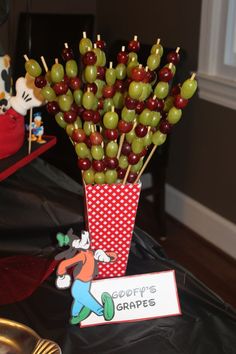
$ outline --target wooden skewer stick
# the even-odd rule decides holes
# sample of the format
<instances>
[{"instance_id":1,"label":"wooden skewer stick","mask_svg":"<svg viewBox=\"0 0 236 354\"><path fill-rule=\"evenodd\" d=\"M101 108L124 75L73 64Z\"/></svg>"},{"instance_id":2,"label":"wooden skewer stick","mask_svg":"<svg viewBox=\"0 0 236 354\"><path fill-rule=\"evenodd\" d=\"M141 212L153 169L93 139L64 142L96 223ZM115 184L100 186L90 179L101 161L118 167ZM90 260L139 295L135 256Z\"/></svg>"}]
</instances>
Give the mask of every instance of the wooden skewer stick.
<instances>
[{"instance_id":1,"label":"wooden skewer stick","mask_svg":"<svg viewBox=\"0 0 236 354\"><path fill-rule=\"evenodd\" d=\"M85 31L83 33L83 38L87 38L87 35Z\"/></svg>"},{"instance_id":2,"label":"wooden skewer stick","mask_svg":"<svg viewBox=\"0 0 236 354\"><path fill-rule=\"evenodd\" d=\"M99 34L97 34L97 41L100 41L101 39L101 35Z\"/></svg>"},{"instance_id":3,"label":"wooden skewer stick","mask_svg":"<svg viewBox=\"0 0 236 354\"><path fill-rule=\"evenodd\" d=\"M55 63L58 64L58 58L55 58Z\"/></svg>"},{"instance_id":4,"label":"wooden skewer stick","mask_svg":"<svg viewBox=\"0 0 236 354\"><path fill-rule=\"evenodd\" d=\"M44 58L44 56L41 56L40 58L42 62L44 68L47 73L48 71L48 67Z\"/></svg>"},{"instance_id":5,"label":"wooden skewer stick","mask_svg":"<svg viewBox=\"0 0 236 354\"><path fill-rule=\"evenodd\" d=\"M25 61L29 61L29 59L27 55L25 53L24 56Z\"/></svg>"},{"instance_id":6,"label":"wooden skewer stick","mask_svg":"<svg viewBox=\"0 0 236 354\"><path fill-rule=\"evenodd\" d=\"M156 44L160 44L161 39L159 37L156 42Z\"/></svg>"},{"instance_id":7,"label":"wooden skewer stick","mask_svg":"<svg viewBox=\"0 0 236 354\"><path fill-rule=\"evenodd\" d=\"M30 114L29 127L29 131L28 146L28 154L32 153L31 152L32 140L31 142L32 134L32 124L33 110L34 109L30 108Z\"/></svg>"},{"instance_id":8,"label":"wooden skewer stick","mask_svg":"<svg viewBox=\"0 0 236 354\"><path fill-rule=\"evenodd\" d=\"M192 75L190 79L190 80L194 80L196 76L196 73L192 73Z\"/></svg>"},{"instance_id":9,"label":"wooden skewer stick","mask_svg":"<svg viewBox=\"0 0 236 354\"><path fill-rule=\"evenodd\" d=\"M148 157L139 173L135 181L134 180L134 184L137 183L144 171L149 162L153 155L158 145L154 145Z\"/></svg>"},{"instance_id":10,"label":"wooden skewer stick","mask_svg":"<svg viewBox=\"0 0 236 354\"><path fill-rule=\"evenodd\" d=\"M127 179L130 172L132 166L130 165L129 165L126 172L124 179L122 183L123 185L126 184Z\"/></svg>"},{"instance_id":11,"label":"wooden skewer stick","mask_svg":"<svg viewBox=\"0 0 236 354\"><path fill-rule=\"evenodd\" d=\"M138 40L138 36L136 35L134 35L134 41L137 41Z\"/></svg>"},{"instance_id":12,"label":"wooden skewer stick","mask_svg":"<svg viewBox=\"0 0 236 354\"><path fill-rule=\"evenodd\" d=\"M66 43L68 42L64 43L64 47L67 48L68 48L68 43Z\"/></svg>"},{"instance_id":13,"label":"wooden skewer stick","mask_svg":"<svg viewBox=\"0 0 236 354\"><path fill-rule=\"evenodd\" d=\"M176 53L179 53L180 49L180 47L177 47L176 49Z\"/></svg>"},{"instance_id":14,"label":"wooden skewer stick","mask_svg":"<svg viewBox=\"0 0 236 354\"><path fill-rule=\"evenodd\" d=\"M122 147L125 139L125 133L122 133L121 137L120 138L118 151L117 155L117 159L119 159L121 154Z\"/></svg>"}]
</instances>

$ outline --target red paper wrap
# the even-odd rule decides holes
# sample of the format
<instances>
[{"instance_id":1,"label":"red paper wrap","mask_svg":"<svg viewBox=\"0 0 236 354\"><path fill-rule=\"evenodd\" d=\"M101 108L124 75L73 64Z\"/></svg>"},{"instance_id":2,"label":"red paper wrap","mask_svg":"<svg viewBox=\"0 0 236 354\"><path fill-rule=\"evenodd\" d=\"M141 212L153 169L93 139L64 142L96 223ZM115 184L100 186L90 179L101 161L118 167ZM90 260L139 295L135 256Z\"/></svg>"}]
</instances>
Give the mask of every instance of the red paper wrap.
<instances>
[{"instance_id":1,"label":"red paper wrap","mask_svg":"<svg viewBox=\"0 0 236 354\"><path fill-rule=\"evenodd\" d=\"M101 249L108 252L111 251L116 253L118 258L115 263L98 263L98 278L105 278L123 276L125 275L129 253L132 236L141 188L141 183L121 185L121 184L85 185L86 218L87 224L87 228L90 234L91 244L91 249Z\"/></svg>"}]
</instances>

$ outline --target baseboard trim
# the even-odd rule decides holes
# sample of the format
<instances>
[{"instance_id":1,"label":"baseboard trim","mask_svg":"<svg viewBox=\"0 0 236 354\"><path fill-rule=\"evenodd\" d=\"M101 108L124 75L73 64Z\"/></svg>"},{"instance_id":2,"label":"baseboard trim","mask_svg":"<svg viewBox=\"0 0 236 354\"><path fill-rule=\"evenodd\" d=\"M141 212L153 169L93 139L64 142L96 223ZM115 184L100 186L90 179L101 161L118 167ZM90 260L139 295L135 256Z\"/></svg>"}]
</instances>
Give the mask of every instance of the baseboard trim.
<instances>
[{"instance_id":1,"label":"baseboard trim","mask_svg":"<svg viewBox=\"0 0 236 354\"><path fill-rule=\"evenodd\" d=\"M191 229L197 233L202 237L227 254L235 259L236 259L236 225L211 210L168 184L166 184L166 212Z\"/></svg>"}]
</instances>

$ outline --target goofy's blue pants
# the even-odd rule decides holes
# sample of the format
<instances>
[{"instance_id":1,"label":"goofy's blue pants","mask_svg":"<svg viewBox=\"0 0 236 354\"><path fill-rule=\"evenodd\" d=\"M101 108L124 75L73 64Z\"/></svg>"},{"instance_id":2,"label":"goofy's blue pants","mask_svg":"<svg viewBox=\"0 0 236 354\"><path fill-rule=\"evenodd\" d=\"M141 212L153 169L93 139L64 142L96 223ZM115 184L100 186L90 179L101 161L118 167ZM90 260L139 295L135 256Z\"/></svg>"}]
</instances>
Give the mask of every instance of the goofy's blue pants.
<instances>
[{"instance_id":1,"label":"goofy's blue pants","mask_svg":"<svg viewBox=\"0 0 236 354\"><path fill-rule=\"evenodd\" d=\"M74 301L72 305L72 316L77 316L80 312L84 306L88 308L93 312L99 316L103 316L103 308L100 303L96 300L90 292L91 282L83 282L79 279L75 280L71 288L71 292L74 299Z\"/></svg>"}]
</instances>

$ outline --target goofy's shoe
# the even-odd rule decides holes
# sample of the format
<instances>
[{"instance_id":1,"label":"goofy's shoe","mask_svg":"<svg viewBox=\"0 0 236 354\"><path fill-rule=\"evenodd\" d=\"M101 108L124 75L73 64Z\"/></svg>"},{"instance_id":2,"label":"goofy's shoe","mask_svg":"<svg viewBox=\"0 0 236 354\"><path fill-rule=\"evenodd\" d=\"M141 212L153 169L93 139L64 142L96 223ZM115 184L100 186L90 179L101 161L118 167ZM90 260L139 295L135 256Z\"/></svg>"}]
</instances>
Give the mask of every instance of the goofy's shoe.
<instances>
[{"instance_id":1,"label":"goofy's shoe","mask_svg":"<svg viewBox=\"0 0 236 354\"><path fill-rule=\"evenodd\" d=\"M91 310L88 308L84 306L80 312L77 316L72 316L70 320L70 323L73 325L79 324L80 322L84 320L91 314Z\"/></svg>"},{"instance_id":2,"label":"goofy's shoe","mask_svg":"<svg viewBox=\"0 0 236 354\"><path fill-rule=\"evenodd\" d=\"M110 294L106 292L104 292L103 294L102 292L101 298L104 310L104 311L103 315L105 320L108 321L112 320L115 314L115 311L114 302Z\"/></svg>"}]
</instances>

